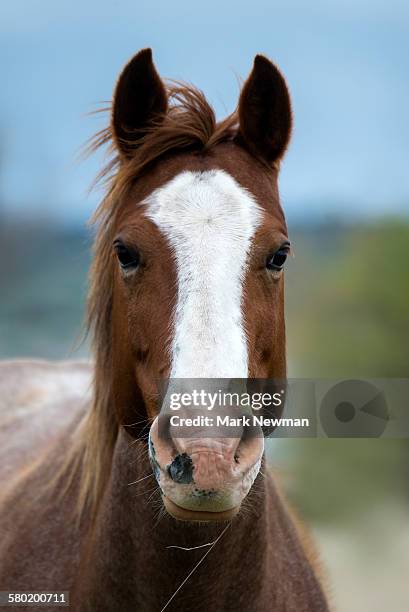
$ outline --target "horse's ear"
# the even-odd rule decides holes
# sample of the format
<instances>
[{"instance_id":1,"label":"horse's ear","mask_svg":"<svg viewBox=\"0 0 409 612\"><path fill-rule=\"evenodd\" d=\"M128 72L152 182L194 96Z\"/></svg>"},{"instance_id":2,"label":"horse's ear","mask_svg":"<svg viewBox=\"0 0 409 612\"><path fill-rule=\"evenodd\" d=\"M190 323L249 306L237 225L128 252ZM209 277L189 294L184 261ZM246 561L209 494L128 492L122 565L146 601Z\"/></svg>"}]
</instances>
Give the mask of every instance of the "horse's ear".
<instances>
[{"instance_id":1,"label":"horse's ear","mask_svg":"<svg viewBox=\"0 0 409 612\"><path fill-rule=\"evenodd\" d=\"M138 52L124 68L118 80L114 94L112 113L112 130L115 143L122 154L126 157L131 157L137 142L144 134L145 129L151 124L153 120L157 120L167 112L167 96L165 87L154 66L151 49L147 48Z\"/></svg>"},{"instance_id":2,"label":"horse's ear","mask_svg":"<svg viewBox=\"0 0 409 612\"><path fill-rule=\"evenodd\" d=\"M239 139L256 156L271 164L282 157L290 140L292 124L292 117L290 95L284 78L274 64L261 55L256 55L252 71L245 83L241 92L238 109L239 117Z\"/></svg>"}]
</instances>

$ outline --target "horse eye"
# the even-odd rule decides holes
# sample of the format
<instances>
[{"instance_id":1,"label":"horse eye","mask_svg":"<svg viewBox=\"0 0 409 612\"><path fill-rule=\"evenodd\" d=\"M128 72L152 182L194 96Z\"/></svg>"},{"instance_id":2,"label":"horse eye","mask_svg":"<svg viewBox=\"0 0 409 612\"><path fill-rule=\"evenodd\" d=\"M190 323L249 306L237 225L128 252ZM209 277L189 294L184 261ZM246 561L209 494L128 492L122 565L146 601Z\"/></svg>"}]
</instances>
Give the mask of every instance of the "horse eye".
<instances>
[{"instance_id":1,"label":"horse eye","mask_svg":"<svg viewBox=\"0 0 409 612\"><path fill-rule=\"evenodd\" d=\"M266 268L270 270L278 271L282 269L288 256L289 248L288 246L283 246L273 254L268 256L266 263Z\"/></svg>"},{"instance_id":2,"label":"horse eye","mask_svg":"<svg viewBox=\"0 0 409 612\"><path fill-rule=\"evenodd\" d=\"M115 242L114 247L116 254L122 269L126 269L135 268L139 265L139 254L136 250L127 248L123 243L119 242Z\"/></svg>"}]
</instances>

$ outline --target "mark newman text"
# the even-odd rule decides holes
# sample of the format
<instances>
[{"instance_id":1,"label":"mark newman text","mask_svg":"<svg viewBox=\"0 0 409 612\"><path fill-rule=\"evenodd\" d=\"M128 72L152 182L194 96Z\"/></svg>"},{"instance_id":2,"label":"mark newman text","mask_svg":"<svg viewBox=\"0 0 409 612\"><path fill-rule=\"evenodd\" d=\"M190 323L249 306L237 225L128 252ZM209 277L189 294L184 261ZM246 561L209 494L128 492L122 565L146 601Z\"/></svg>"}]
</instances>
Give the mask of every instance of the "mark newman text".
<instances>
[{"instance_id":1,"label":"mark newman text","mask_svg":"<svg viewBox=\"0 0 409 612\"><path fill-rule=\"evenodd\" d=\"M176 427L247 427L251 426L270 427L309 427L310 423L308 418L268 418L261 415L243 415L239 417L233 417L226 415L219 415L214 417L199 415L192 417L182 417L178 415L172 415L170 418L170 425Z\"/></svg>"}]
</instances>

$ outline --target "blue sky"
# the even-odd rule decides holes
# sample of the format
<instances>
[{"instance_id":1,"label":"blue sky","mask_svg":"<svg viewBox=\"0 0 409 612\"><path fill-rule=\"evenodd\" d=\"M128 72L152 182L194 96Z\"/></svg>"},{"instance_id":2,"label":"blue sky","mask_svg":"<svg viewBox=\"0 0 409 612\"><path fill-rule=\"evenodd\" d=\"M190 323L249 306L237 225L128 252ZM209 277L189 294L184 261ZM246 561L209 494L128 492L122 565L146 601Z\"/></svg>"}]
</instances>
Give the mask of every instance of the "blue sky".
<instances>
[{"instance_id":1,"label":"blue sky","mask_svg":"<svg viewBox=\"0 0 409 612\"><path fill-rule=\"evenodd\" d=\"M282 168L281 185L282 199L288 214L297 217L312 213L349 218L357 214L367 216L407 211L409 200L408 144L409 140L409 3L403 0L346 0L342 2L287 0L219 1L209 0L205 3L157 0L153 3L124 0L69 2L65 0L15 0L0 6L0 67L3 81L0 96L0 208L7 213L34 217L38 215L69 222L83 221L97 204L98 194L87 196L87 189L100 164L98 157L79 164L76 159L81 144L102 124L102 119L85 115L97 107L98 102L109 99L120 68L141 47L151 46L161 75L193 82L205 91L220 117L234 109L238 94L238 78L247 76L255 54L261 52L273 59L286 75L292 93L295 118L294 140Z\"/></svg>"}]
</instances>

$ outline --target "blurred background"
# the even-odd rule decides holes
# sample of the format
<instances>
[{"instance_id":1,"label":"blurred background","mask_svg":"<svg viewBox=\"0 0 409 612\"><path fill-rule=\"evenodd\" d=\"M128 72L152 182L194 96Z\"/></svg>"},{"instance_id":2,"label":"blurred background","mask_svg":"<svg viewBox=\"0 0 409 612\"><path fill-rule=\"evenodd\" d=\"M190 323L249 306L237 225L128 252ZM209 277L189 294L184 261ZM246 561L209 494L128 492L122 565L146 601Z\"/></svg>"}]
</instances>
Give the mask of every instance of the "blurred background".
<instances>
[{"instance_id":1,"label":"blurred background","mask_svg":"<svg viewBox=\"0 0 409 612\"><path fill-rule=\"evenodd\" d=\"M81 3L15 0L0 6L0 64L2 76L0 107L0 357L81 358L89 355L86 342L79 345L92 237L85 224L102 193L87 191L103 160L100 154L79 164L80 147L105 121L103 116L86 116L110 98L120 68L140 47L151 46L161 75L190 81L204 90L221 118L236 106L240 82L249 73L255 53L265 53L282 68L292 92L295 121L293 142L281 169L281 192L295 254L286 271L289 375L301 377L407 377L409 360L409 174L408 170L409 130L409 4L404 0L345 0L341 3L296 0L208 1L205 6L182 0L171 3L157 0L154 7L128 0L85 0ZM409 445L407 440L310 440L276 440L269 443L270 463L299 514L306 519L316 536L335 610L346 612L409 610Z\"/></svg>"}]
</instances>

